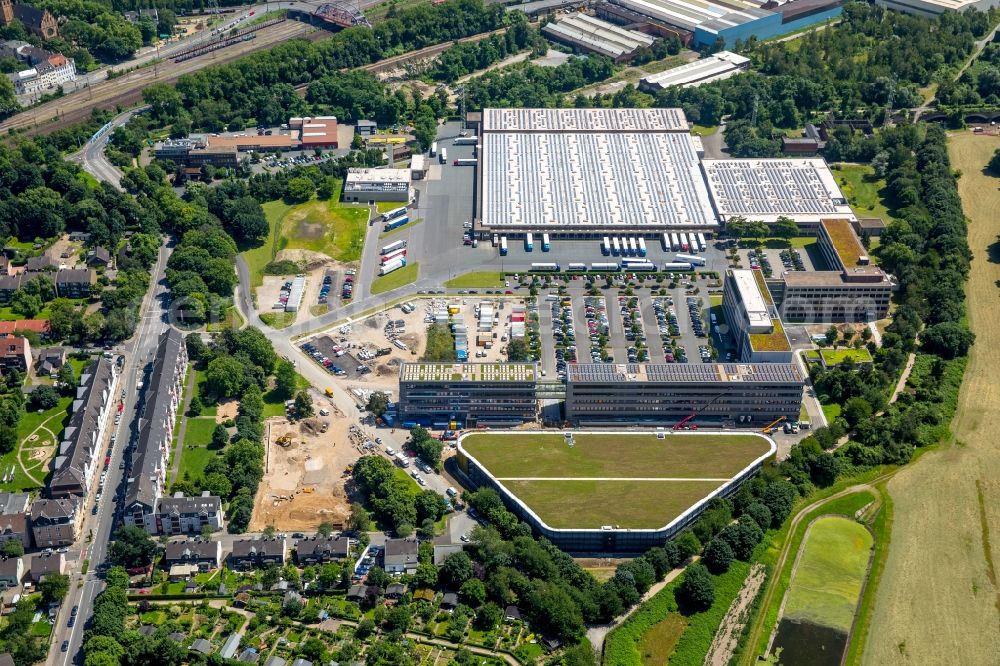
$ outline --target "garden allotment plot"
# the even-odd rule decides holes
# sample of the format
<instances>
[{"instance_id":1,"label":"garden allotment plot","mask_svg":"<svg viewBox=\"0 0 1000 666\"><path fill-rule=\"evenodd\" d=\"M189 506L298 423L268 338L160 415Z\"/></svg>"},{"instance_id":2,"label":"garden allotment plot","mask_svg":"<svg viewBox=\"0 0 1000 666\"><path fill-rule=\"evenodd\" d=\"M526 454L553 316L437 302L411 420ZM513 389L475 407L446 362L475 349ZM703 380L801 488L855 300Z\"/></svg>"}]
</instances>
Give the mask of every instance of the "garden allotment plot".
<instances>
[{"instance_id":1,"label":"garden allotment plot","mask_svg":"<svg viewBox=\"0 0 1000 666\"><path fill-rule=\"evenodd\" d=\"M653 433L572 433L572 446L564 434L513 433L477 434L463 437L462 448L512 495L529 507L548 526L559 529L598 529L609 525L624 529L658 529L666 525L703 499L726 485L755 461L771 453L771 441L754 435L668 433L660 439Z\"/></svg>"}]
</instances>

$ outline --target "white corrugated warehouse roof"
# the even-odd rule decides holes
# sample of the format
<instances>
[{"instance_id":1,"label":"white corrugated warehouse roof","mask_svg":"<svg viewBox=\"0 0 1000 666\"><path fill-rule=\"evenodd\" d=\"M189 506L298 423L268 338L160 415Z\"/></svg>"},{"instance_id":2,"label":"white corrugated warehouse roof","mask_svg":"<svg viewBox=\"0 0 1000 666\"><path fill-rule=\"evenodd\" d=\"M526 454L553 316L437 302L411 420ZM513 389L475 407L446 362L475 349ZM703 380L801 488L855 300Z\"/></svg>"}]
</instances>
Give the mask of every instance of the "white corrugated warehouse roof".
<instances>
[{"instance_id":1,"label":"white corrugated warehouse roof","mask_svg":"<svg viewBox=\"0 0 1000 666\"><path fill-rule=\"evenodd\" d=\"M640 32L628 30L582 13L577 13L547 24L542 31L555 38L565 40L583 47L614 58L632 54L642 46L652 46L654 39Z\"/></svg>"},{"instance_id":2,"label":"white corrugated warehouse roof","mask_svg":"<svg viewBox=\"0 0 1000 666\"><path fill-rule=\"evenodd\" d=\"M482 128L484 132L614 132L687 132L689 128L683 110L678 108L619 109L535 108L495 108L483 110Z\"/></svg>"},{"instance_id":3,"label":"white corrugated warehouse roof","mask_svg":"<svg viewBox=\"0 0 1000 666\"><path fill-rule=\"evenodd\" d=\"M640 80L644 86L664 88L671 86L693 87L711 81L727 78L742 71L750 62L749 58L727 51L721 51L708 57L651 75Z\"/></svg>"}]
</instances>

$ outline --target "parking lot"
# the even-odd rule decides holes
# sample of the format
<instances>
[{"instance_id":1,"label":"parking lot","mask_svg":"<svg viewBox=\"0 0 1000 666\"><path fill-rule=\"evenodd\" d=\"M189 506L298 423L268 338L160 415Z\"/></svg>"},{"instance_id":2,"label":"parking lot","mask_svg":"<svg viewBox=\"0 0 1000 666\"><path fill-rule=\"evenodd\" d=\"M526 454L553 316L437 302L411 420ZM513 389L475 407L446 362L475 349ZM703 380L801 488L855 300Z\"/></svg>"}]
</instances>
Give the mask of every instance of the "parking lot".
<instances>
[{"instance_id":1,"label":"parking lot","mask_svg":"<svg viewBox=\"0 0 1000 666\"><path fill-rule=\"evenodd\" d=\"M539 295L539 319L541 339L541 367L544 374L564 378L567 363L667 363L706 362L724 359L729 346L714 328L710 320L711 299L708 291L718 291L717 283L709 278L690 275L673 281L665 279L659 284L653 283L647 288L635 288L631 294L619 284L604 289L604 279L596 280L597 296L588 291L584 277L573 279L563 294L543 290Z\"/></svg>"}]
</instances>

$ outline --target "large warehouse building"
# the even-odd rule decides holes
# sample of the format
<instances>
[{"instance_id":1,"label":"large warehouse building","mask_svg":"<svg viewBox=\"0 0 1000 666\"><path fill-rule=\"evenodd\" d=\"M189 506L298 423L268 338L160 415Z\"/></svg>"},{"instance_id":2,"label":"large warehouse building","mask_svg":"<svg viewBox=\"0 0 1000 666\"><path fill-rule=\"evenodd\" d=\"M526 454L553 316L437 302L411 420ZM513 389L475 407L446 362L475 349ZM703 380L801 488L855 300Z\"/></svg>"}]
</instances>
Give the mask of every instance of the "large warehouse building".
<instances>
[{"instance_id":1,"label":"large warehouse building","mask_svg":"<svg viewBox=\"0 0 1000 666\"><path fill-rule=\"evenodd\" d=\"M821 219L843 219L849 222L855 219L854 213L836 183L835 177L823 159L704 159L701 163L716 214L723 223L738 217L772 224L780 217L792 218L803 230L816 231Z\"/></svg>"},{"instance_id":2,"label":"large warehouse building","mask_svg":"<svg viewBox=\"0 0 1000 666\"><path fill-rule=\"evenodd\" d=\"M516 425L537 419L536 379L538 375L535 363L403 363L400 369L400 396L398 408L399 420L403 427L410 427L416 424L447 428L472 428L484 425Z\"/></svg>"},{"instance_id":3,"label":"large warehouse building","mask_svg":"<svg viewBox=\"0 0 1000 666\"><path fill-rule=\"evenodd\" d=\"M546 24L541 30L545 35L555 40L583 50L607 56L619 63L631 59L639 48L652 46L655 39L640 32L623 28L583 13L574 13Z\"/></svg>"},{"instance_id":4,"label":"large warehouse building","mask_svg":"<svg viewBox=\"0 0 1000 666\"><path fill-rule=\"evenodd\" d=\"M804 380L792 363L759 363L755 364L572 364L568 366L565 412L565 419L573 424L595 426L627 423L671 426L684 422L699 425L761 427L781 417L798 420Z\"/></svg>"},{"instance_id":5,"label":"large warehouse building","mask_svg":"<svg viewBox=\"0 0 1000 666\"><path fill-rule=\"evenodd\" d=\"M720 51L699 60L643 77L640 81L640 87L646 90L656 92L673 86L688 87L695 87L708 82L729 78L748 69L750 62L749 58L727 51Z\"/></svg>"},{"instance_id":6,"label":"large warehouse building","mask_svg":"<svg viewBox=\"0 0 1000 666\"><path fill-rule=\"evenodd\" d=\"M478 211L480 237L497 233L516 235L544 231L563 238L594 238L609 232L652 233L666 229L715 230L717 224L699 168L698 145L690 133L683 110L672 108L638 109L567 109L484 109L481 130Z\"/></svg>"},{"instance_id":7,"label":"large warehouse building","mask_svg":"<svg viewBox=\"0 0 1000 666\"><path fill-rule=\"evenodd\" d=\"M839 16L842 11L843 0L793 0L789 2L777 3L747 0L611 0L611 2L633 12L693 34L692 45L696 48L711 47L720 41L729 48L737 41L745 41L752 37L762 40L796 31Z\"/></svg>"}]
</instances>

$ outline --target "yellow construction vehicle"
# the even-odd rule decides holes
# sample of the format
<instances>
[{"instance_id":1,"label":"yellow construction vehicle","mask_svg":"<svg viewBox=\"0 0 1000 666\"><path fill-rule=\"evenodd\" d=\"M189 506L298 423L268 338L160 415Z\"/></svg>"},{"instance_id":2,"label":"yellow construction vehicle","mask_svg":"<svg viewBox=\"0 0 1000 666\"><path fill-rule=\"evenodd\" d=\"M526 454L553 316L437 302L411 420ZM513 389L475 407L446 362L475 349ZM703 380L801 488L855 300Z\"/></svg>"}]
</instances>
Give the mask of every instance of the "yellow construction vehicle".
<instances>
[{"instance_id":1,"label":"yellow construction vehicle","mask_svg":"<svg viewBox=\"0 0 1000 666\"><path fill-rule=\"evenodd\" d=\"M328 397L333 397L333 389L329 387L325 389L325 395Z\"/></svg>"},{"instance_id":2,"label":"yellow construction vehicle","mask_svg":"<svg viewBox=\"0 0 1000 666\"><path fill-rule=\"evenodd\" d=\"M762 433L767 434L771 434L774 430L776 425L786 420L786 416L781 416L770 423L762 429Z\"/></svg>"},{"instance_id":3,"label":"yellow construction vehicle","mask_svg":"<svg viewBox=\"0 0 1000 666\"><path fill-rule=\"evenodd\" d=\"M280 436L276 439L275 443L280 446L285 447L289 447L292 443L292 436L289 432L285 434Z\"/></svg>"}]
</instances>

